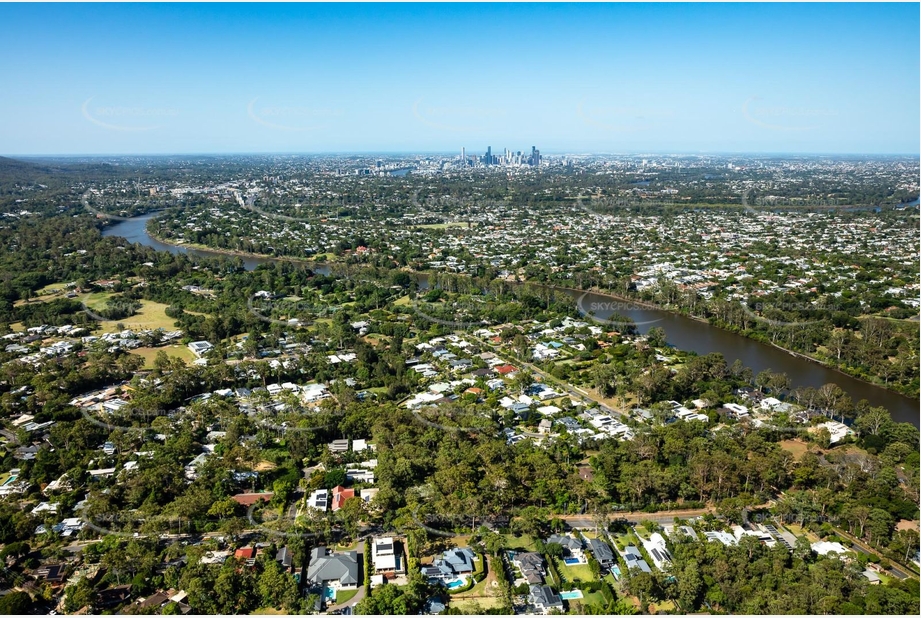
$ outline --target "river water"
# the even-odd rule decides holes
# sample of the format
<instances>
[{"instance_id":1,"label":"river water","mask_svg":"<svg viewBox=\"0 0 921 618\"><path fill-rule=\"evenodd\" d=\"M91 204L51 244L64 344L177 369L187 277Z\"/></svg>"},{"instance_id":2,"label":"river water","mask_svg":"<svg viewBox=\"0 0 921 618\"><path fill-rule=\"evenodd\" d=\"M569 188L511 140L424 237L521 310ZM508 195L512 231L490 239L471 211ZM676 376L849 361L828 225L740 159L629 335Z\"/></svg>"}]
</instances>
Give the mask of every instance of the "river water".
<instances>
[{"instance_id":1,"label":"river water","mask_svg":"<svg viewBox=\"0 0 921 618\"><path fill-rule=\"evenodd\" d=\"M605 308L614 305L618 314L627 316L636 322L640 332L644 334L652 327L664 328L669 343L679 349L693 351L701 355L716 352L721 353L729 365L738 359L756 373L766 369L786 373L790 378L793 386L810 386L818 388L827 383L836 383L855 401L866 399L872 406L883 406L890 411L894 420L919 425L919 401L859 380L816 363L790 354L779 349L680 315L654 309L640 308L628 302L619 303L606 296L593 293L585 294L568 290L582 309L597 308L593 313L596 318L608 319L616 310ZM115 223L104 229L102 236L121 236L129 241L172 253L186 253L197 256L227 258L226 254L162 243L150 237L146 231L146 223L156 215L146 215ZM260 264L271 263L273 258L241 257L246 270L253 270ZM323 274L330 274L329 266L313 265L312 269ZM427 277L422 276L420 284L427 285Z\"/></svg>"}]
</instances>

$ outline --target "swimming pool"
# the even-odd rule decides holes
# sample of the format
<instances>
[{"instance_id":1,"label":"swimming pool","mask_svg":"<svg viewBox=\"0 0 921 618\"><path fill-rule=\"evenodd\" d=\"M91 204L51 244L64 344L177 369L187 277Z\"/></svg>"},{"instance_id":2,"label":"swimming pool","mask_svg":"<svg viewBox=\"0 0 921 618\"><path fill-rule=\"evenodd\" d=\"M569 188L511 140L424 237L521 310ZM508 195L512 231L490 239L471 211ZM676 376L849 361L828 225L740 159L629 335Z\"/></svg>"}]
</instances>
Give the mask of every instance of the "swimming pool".
<instances>
[{"instance_id":1,"label":"swimming pool","mask_svg":"<svg viewBox=\"0 0 921 618\"><path fill-rule=\"evenodd\" d=\"M570 565L576 564L580 564L580 560L576 558L565 558L564 561L565 564Z\"/></svg>"},{"instance_id":2,"label":"swimming pool","mask_svg":"<svg viewBox=\"0 0 921 618\"><path fill-rule=\"evenodd\" d=\"M583 598L583 593L579 590L568 591L560 592L560 598L566 600L579 599Z\"/></svg>"},{"instance_id":3,"label":"swimming pool","mask_svg":"<svg viewBox=\"0 0 921 618\"><path fill-rule=\"evenodd\" d=\"M330 603L334 602L336 598L336 590L332 588L327 586L324 591L324 595L327 602Z\"/></svg>"},{"instance_id":4,"label":"swimming pool","mask_svg":"<svg viewBox=\"0 0 921 618\"><path fill-rule=\"evenodd\" d=\"M467 582L463 579L459 579L443 583L448 588L452 590L464 586Z\"/></svg>"}]
</instances>

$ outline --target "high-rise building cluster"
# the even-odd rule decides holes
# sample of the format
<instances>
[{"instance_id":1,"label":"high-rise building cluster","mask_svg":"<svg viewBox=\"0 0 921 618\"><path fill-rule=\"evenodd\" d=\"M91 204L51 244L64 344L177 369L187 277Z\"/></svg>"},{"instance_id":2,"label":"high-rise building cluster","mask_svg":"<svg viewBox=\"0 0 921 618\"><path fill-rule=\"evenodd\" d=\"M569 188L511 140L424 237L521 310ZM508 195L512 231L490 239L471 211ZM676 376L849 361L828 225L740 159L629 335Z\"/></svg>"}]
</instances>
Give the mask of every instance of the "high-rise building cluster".
<instances>
[{"instance_id":1,"label":"high-rise building cluster","mask_svg":"<svg viewBox=\"0 0 921 618\"><path fill-rule=\"evenodd\" d=\"M481 156L468 156L464 147L461 151L461 166L466 167L501 166L539 166L541 162L541 158L540 151L533 145L530 154L524 153L521 151L514 152L505 148L504 153L493 155L491 145L486 150L485 154Z\"/></svg>"}]
</instances>

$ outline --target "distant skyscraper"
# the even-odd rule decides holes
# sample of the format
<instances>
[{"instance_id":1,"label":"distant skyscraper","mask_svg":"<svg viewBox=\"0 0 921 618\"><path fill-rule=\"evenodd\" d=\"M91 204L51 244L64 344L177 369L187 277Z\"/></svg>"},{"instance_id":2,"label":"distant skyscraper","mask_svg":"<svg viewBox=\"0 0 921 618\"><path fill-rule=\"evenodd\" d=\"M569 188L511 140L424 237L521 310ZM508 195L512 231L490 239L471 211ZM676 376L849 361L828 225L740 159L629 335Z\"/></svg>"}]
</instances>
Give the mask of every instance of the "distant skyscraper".
<instances>
[{"instance_id":1,"label":"distant skyscraper","mask_svg":"<svg viewBox=\"0 0 921 618\"><path fill-rule=\"evenodd\" d=\"M462 166L466 167L467 165L467 160L465 152L465 147L462 147L462 154L461 152L462 160Z\"/></svg>"}]
</instances>

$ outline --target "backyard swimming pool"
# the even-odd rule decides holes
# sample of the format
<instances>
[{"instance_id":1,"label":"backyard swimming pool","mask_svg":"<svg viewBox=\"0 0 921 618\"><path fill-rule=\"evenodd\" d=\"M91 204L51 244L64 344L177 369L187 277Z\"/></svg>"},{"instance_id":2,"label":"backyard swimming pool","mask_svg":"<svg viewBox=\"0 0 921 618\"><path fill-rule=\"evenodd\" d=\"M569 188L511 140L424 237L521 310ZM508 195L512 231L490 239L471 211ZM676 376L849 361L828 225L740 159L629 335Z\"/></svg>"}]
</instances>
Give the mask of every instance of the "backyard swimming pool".
<instances>
[{"instance_id":1,"label":"backyard swimming pool","mask_svg":"<svg viewBox=\"0 0 921 618\"><path fill-rule=\"evenodd\" d=\"M565 600L579 599L583 598L583 593L579 590L568 591L560 592L560 597Z\"/></svg>"},{"instance_id":2,"label":"backyard swimming pool","mask_svg":"<svg viewBox=\"0 0 921 618\"><path fill-rule=\"evenodd\" d=\"M570 565L576 564L580 564L580 560L576 558L565 558L564 561L565 564Z\"/></svg>"},{"instance_id":3,"label":"backyard swimming pool","mask_svg":"<svg viewBox=\"0 0 921 618\"><path fill-rule=\"evenodd\" d=\"M450 589L454 589L459 588L465 585L466 581L463 579L457 579L449 582L445 582L445 586Z\"/></svg>"},{"instance_id":4,"label":"backyard swimming pool","mask_svg":"<svg viewBox=\"0 0 921 618\"><path fill-rule=\"evenodd\" d=\"M324 594L326 601L330 603L334 602L336 598L336 590L330 587L325 587Z\"/></svg>"}]
</instances>

